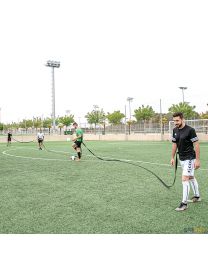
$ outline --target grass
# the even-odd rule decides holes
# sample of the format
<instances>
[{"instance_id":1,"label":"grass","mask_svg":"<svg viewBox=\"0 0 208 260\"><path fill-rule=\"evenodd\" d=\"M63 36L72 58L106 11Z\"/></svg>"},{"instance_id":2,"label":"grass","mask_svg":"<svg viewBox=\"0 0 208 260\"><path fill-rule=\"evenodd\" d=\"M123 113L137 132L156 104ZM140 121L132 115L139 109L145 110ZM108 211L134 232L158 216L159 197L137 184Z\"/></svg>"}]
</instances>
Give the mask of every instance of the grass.
<instances>
[{"instance_id":1,"label":"grass","mask_svg":"<svg viewBox=\"0 0 208 260\"><path fill-rule=\"evenodd\" d=\"M81 162L69 161L69 155L73 153L70 142L47 142L46 148L55 152L39 151L36 144L32 143L27 144L13 143L11 147L1 144L0 145L0 234L9 234L170 234L193 233L208 233L207 209L208 203L207 186L208 180L206 159L208 152L208 147L207 143L201 143L201 169L196 172L196 177L199 183L202 202L189 205L189 210L180 213L174 210L181 200L182 193L181 176L181 168L178 169L176 183L170 190L166 188L152 175L143 169L122 162L107 162L96 159L83 146L83 157ZM171 150L171 144L167 142L118 142L93 141L85 143L96 155L138 161L143 166L153 171L161 177L166 183L171 184L174 176L174 169L169 166Z\"/></svg>"}]
</instances>

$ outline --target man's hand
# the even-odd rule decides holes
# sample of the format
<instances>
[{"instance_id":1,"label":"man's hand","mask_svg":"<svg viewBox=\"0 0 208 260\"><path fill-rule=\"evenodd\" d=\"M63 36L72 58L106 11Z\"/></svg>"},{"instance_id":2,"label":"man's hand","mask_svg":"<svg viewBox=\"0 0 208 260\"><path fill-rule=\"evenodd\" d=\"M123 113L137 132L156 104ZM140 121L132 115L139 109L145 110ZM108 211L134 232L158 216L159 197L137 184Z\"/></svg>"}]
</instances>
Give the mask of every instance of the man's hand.
<instances>
[{"instance_id":1,"label":"man's hand","mask_svg":"<svg viewBox=\"0 0 208 260\"><path fill-rule=\"evenodd\" d=\"M174 158L171 158L171 162L170 160L171 166L173 166L175 165L175 161Z\"/></svg>"},{"instance_id":2,"label":"man's hand","mask_svg":"<svg viewBox=\"0 0 208 260\"><path fill-rule=\"evenodd\" d=\"M196 169L200 168L200 160L196 159L194 165L194 169L198 170Z\"/></svg>"}]
</instances>

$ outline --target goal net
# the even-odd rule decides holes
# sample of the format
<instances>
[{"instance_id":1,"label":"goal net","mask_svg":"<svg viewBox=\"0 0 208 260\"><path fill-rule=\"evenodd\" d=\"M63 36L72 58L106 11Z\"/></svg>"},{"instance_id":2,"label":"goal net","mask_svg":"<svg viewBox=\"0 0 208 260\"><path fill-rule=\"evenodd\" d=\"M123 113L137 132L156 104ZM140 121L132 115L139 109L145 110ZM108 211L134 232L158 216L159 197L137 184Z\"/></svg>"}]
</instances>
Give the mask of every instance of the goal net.
<instances>
[{"instance_id":1,"label":"goal net","mask_svg":"<svg viewBox=\"0 0 208 260\"><path fill-rule=\"evenodd\" d=\"M196 131L196 133L203 133L207 134L208 132L208 119L196 119L194 120L185 120L185 123L190 126L194 128ZM170 137L171 137L173 130L174 126L174 122L173 121L169 121L169 131Z\"/></svg>"}]
</instances>

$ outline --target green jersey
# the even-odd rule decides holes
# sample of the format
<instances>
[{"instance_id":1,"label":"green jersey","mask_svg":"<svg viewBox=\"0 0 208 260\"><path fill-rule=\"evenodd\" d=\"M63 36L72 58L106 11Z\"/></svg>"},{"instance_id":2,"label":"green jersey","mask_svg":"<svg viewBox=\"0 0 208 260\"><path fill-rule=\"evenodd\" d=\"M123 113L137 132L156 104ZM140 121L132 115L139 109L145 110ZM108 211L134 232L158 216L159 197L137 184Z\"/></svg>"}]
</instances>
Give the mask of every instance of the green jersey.
<instances>
[{"instance_id":1,"label":"green jersey","mask_svg":"<svg viewBox=\"0 0 208 260\"><path fill-rule=\"evenodd\" d=\"M76 129L76 136L82 136L82 137L77 139L77 141L82 142L83 138L83 130L81 129Z\"/></svg>"}]
</instances>

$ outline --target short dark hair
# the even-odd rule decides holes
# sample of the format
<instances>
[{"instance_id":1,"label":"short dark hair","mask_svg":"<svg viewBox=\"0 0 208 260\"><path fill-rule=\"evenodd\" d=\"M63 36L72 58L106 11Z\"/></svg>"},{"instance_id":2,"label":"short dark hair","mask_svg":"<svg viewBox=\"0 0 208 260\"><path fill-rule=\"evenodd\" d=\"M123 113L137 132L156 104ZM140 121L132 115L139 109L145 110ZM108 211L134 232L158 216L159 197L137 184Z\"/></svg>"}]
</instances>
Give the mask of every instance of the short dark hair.
<instances>
[{"instance_id":1,"label":"short dark hair","mask_svg":"<svg viewBox=\"0 0 208 260\"><path fill-rule=\"evenodd\" d=\"M175 112L173 115L173 117L180 117L182 120L184 117L182 112Z\"/></svg>"},{"instance_id":2,"label":"short dark hair","mask_svg":"<svg viewBox=\"0 0 208 260\"><path fill-rule=\"evenodd\" d=\"M73 122L73 125L79 125L75 122Z\"/></svg>"}]
</instances>

